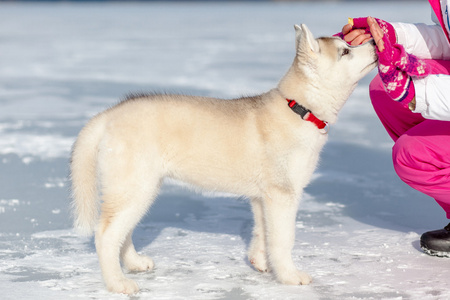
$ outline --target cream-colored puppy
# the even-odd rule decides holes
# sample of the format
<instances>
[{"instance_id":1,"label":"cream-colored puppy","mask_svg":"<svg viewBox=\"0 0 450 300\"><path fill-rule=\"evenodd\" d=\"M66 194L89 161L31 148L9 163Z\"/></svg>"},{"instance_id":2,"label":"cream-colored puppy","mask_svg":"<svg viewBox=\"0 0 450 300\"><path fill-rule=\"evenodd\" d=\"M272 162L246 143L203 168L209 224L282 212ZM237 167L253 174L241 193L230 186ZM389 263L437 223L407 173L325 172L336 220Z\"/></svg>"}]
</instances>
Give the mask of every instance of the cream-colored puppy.
<instances>
[{"instance_id":1,"label":"cream-colored puppy","mask_svg":"<svg viewBox=\"0 0 450 300\"><path fill-rule=\"evenodd\" d=\"M143 95L132 97L97 115L83 128L73 148L71 171L75 227L88 235L95 231L95 241L104 281L109 291L130 294L138 292L138 285L123 275L120 260L129 271L149 271L155 266L151 258L136 253L131 237L134 228L153 203L163 178L168 177L187 182L201 188L230 192L248 197L251 201L254 218L253 238L248 253L249 261L260 271L273 271L279 282L286 284L310 284L311 277L295 267L291 254L295 237L295 218L303 188L307 185L316 166L321 149L327 139L325 122L332 123L336 121L337 114L361 78L376 66L376 58L372 42L353 48L338 38L320 38L316 40L305 25L296 26L296 55L292 65L277 87L261 95L230 100L178 95Z\"/></svg>"}]
</instances>

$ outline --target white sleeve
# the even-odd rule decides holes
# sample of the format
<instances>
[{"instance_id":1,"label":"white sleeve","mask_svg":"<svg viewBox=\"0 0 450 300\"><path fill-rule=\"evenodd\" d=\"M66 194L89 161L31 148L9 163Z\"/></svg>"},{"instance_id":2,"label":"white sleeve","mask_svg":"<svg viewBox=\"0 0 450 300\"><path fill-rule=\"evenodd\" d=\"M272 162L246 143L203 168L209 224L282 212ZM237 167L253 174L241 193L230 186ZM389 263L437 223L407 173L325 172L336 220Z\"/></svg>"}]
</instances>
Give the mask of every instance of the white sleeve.
<instances>
[{"instance_id":1,"label":"white sleeve","mask_svg":"<svg viewBox=\"0 0 450 300\"><path fill-rule=\"evenodd\" d=\"M450 121L450 75L430 75L424 78L413 78L416 96L416 106L415 113L421 113L424 118L437 120Z\"/></svg>"},{"instance_id":2,"label":"white sleeve","mask_svg":"<svg viewBox=\"0 0 450 300\"><path fill-rule=\"evenodd\" d=\"M438 25L415 24L401 23L391 23L395 29L398 43L404 46L407 53L413 54L420 58L427 59L450 59L450 44L442 28Z\"/></svg>"}]
</instances>

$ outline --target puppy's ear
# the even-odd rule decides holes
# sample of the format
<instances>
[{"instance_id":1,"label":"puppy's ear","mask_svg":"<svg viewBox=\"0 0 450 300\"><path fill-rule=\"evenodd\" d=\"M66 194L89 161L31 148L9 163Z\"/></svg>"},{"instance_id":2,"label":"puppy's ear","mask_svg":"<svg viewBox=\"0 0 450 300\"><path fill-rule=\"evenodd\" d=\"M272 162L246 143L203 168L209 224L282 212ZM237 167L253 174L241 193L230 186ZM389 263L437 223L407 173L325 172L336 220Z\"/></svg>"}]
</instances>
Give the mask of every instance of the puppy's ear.
<instances>
[{"instance_id":1,"label":"puppy's ear","mask_svg":"<svg viewBox=\"0 0 450 300\"><path fill-rule=\"evenodd\" d=\"M311 32L305 24L301 24L300 26L298 25L294 25L294 27L296 31L296 45L297 51L311 51L315 53L318 53L320 49L318 43Z\"/></svg>"}]
</instances>

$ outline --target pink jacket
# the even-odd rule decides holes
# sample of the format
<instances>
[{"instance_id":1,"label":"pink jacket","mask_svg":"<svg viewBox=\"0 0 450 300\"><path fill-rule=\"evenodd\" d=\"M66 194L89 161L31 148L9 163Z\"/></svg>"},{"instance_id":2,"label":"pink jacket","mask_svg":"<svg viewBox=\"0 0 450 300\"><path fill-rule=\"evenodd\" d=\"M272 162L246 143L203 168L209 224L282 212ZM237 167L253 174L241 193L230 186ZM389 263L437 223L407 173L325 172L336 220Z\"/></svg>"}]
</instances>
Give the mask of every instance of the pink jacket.
<instances>
[{"instance_id":1,"label":"pink jacket","mask_svg":"<svg viewBox=\"0 0 450 300\"><path fill-rule=\"evenodd\" d=\"M402 44L407 52L424 59L439 59L450 60L450 18L448 14L448 9L450 0L429 0L431 6L433 11L432 18L436 25L396 23L392 23L396 31L398 43ZM425 118L450 121L450 76L436 75L431 75L421 79L417 79L413 78L416 96L416 113L421 113Z\"/></svg>"}]
</instances>

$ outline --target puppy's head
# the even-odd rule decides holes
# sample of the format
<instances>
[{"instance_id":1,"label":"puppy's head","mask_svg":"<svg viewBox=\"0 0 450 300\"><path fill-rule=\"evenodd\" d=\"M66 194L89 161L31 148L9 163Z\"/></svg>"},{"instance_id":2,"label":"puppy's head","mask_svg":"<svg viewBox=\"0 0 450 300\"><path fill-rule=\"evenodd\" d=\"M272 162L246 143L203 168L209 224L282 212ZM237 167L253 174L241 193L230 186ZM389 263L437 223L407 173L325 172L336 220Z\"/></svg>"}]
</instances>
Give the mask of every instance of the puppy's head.
<instances>
[{"instance_id":1,"label":"puppy's head","mask_svg":"<svg viewBox=\"0 0 450 300\"><path fill-rule=\"evenodd\" d=\"M344 89L354 87L358 81L370 72L377 65L377 59L374 42L370 42L357 46L350 46L340 38L336 37L323 37L316 39L306 25L295 25L296 35L296 46L297 66L302 73L312 79L318 79L325 84L334 86L338 86Z\"/></svg>"}]
</instances>

